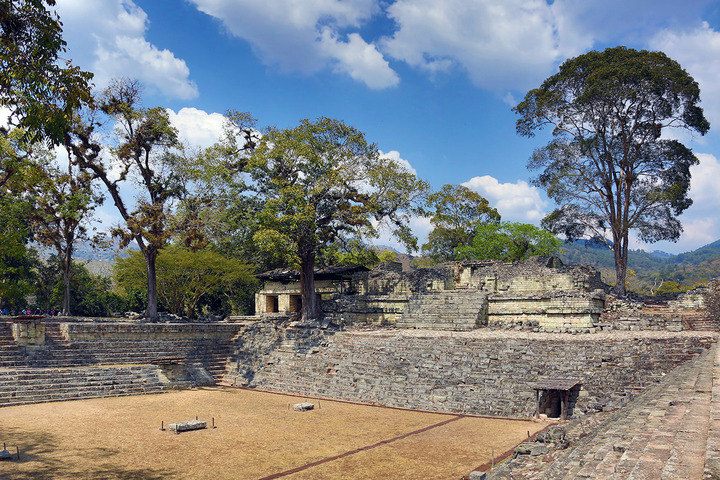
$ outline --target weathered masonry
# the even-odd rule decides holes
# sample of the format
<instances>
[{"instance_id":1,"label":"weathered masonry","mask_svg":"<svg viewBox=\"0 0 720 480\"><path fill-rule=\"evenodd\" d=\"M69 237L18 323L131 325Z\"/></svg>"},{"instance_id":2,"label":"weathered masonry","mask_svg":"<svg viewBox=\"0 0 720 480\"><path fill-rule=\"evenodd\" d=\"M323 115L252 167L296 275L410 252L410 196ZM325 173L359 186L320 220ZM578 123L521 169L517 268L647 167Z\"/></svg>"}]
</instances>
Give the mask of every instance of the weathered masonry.
<instances>
[{"instance_id":1,"label":"weathered masonry","mask_svg":"<svg viewBox=\"0 0 720 480\"><path fill-rule=\"evenodd\" d=\"M224 379L227 383L288 393L373 403L406 408L480 414L531 417L537 410L536 389L541 378L576 378L566 398L568 415L620 408L638 392L657 381L686 360L710 347L716 339L715 332L638 332L614 331L595 334L558 334L481 329L470 332L451 332L379 329L372 330L322 331L315 328L280 328L269 322L257 322L237 338L235 351Z\"/></svg>"},{"instance_id":2,"label":"weathered masonry","mask_svg":"<svg viewBox=\"0 0 720 480\"><path fill-rule=\"evenodd\" d=\"M361 267L332 267L316 271L317 293L323 300L323 310L338 323L365 323L396 326L403 328L423 328L447 330L471 330L482 326L519 327L550 331L593 331L603 311L605 296L598 272L588 267L566 267L555 257L537 257L527 261L513 264L494 261L476 262L452 262L406 272L399 263L385 263L370 271ZM256 297L256 315L298 312L301 299L297 273L289 270L276 270L258 275L266 284Z\"/></svg>"},{"instance_id":3,"label":"weathered masonry","mask_svg":"<svg viewBox=\"0 0 720 480\"><path fill-rule=\"evenodd\" d=\"M255 296L255 310L257 315L287 314L301 311L302 301L298 272L290 269L278 268L255 276L264 282L263 288ZM316 270L315 275L315 285L316 293L320 299L346 293L354 293L354 286L352 280L354 273L369 271L365 266L340 267L328 267Z\"/></svg>"}]
</instances>

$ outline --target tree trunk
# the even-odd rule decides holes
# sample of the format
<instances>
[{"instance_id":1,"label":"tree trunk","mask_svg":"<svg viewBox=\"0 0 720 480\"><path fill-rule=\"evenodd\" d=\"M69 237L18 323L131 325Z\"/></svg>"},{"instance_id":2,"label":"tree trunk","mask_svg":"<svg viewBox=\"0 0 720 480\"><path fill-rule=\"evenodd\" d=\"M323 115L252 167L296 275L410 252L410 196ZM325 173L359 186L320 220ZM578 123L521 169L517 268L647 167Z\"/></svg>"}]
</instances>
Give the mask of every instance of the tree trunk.
<instances>
[{"instance_id":1,"label":"tree trunk","mask_svg":"<svg viewBox=\"0 0 720 480\"><path fill-rule=\"evenodd\" d=\"M314 276L315 258L315 249L308 252L304 252L300 255L301 261L300 281L302 300L302 321L320 318L321 314L315 290Z\"/></svg>"},{"instance_id":2,"label":"tree trunk","mask_svg":"<svg viewBox=\"0 0 720 480\"><path fill-rule=\"evenodd\" d=\"M614 293L619 297L624 297L626 294L626 290L625 286L627 269L627 239L623 239L620 235L613 234L613 239L614 245L613 247L616 273L617 282L614 288Z\"/></svg>"},{"instance_id":3,"label":"tree trunk","mask_svg":"<svg viewBox=\"0 0 720 480\"><path fill-rule=\"evenodd\" d=\"M158 253L156 249L148 248L145 253L145 257L147 266L148 296L148 302L145 314L145 316L149 321L154 322L158 320L158 301L157 288L156 265L156 261Z\"/></svg>"},{"instance_id":4,"label":"tree trunk","mask_svg":"<svg viewBox=\"0 0 720 480\"><path fill-rule=\"evenodd\" d=\"M72 249L73 241L72 235L66 238L66 247L65 252L58 252L61 260L61 264L63 279L63 297L61 311L62 316L70 316L71 314L70 308L71 278L71 267L73 247Z\"/></svg>"},{"instance_id":5,"label":"tree trunk","mask_svg":"<svg viewBox=\"0 0 720 480\"><path fill-rule=\"evenodd\" d=\"M62 262L64 290L63 292L62 309L61 314L64 316L71 316L70 307L70 259L66 253L66 258Z\"/></svg>"}]
</instances>

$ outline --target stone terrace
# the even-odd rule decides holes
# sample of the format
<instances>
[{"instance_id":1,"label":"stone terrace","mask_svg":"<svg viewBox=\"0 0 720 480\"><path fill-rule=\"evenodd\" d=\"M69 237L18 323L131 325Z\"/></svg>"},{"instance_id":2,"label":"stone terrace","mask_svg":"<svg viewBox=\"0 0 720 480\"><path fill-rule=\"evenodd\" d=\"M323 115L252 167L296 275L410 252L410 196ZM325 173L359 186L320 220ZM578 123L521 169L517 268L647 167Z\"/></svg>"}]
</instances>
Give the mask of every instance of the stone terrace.
<instances>
[{"instance_id":1,"label":"stone terrace","mask_svg":"<svg viewBox=\"0 0 720 480\"><path fill-rule=\"evenodd\" d=\"M512 478L516 480L543 479L553 480L566 479L715 479L720 478L720 432L718 420L720 413L720 375L720 350L717 346L692 361L682 364L658 384L649 388L625 407L612 414L588 433L582 422L569 426L568 435L572 443L571 449L552 451L547 457L522 457L509 461L489 475L490 479Z\"/></svg>"},{"instance_id":2,"label":"stone terrace","mask_svg":"<svg viewBox=\"0 0 720 480\"><path fill-rule=\"evenodd\" d=\"M32 333L34 338L15 338L12 323L0 321L0 405L102 396L161 392L170 387L186 386L216 382L224 376L228 359L233 352L233 340L243 329L243 325L223 323L201 324L143 324L76 321L81 319L59 319L55 318L22 327L23 334Z\"/></svg>"},{"instance_id":3,"label":"stone terrace","mask_svg":"<svg viewBox=\"0 0 720 480\"><path fill-rule=\"evenodd\" d=\"M466 332L450 332L419 330L354 330L339 332L321 332L314 329L285 329L266 324L255 324L238 338L236 351L225 379L226 383L290 393L381 404L391 406L451 412L527 417L534 413L535 403L533 386L539 376L581 377L583 385L580 397L571 401L577 411L588 412L618 408L678 365L709 348L717 338L714 332L636 332L612 331L593 334L560 334L507 331L478 330Z\"/></svg>"}]
</instances>

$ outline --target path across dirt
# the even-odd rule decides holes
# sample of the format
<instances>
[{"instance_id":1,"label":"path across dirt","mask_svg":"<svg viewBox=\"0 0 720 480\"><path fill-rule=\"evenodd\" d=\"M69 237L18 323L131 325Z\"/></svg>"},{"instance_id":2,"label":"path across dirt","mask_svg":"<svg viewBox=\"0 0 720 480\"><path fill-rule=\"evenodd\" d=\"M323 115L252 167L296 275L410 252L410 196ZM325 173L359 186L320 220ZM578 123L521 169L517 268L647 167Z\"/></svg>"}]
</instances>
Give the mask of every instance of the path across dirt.
<instances>
[{"instance_id":1,"label":"path across dirt","mask_svg":"<svg viewBox=\"0 0 720 480\"><path fill-rule=\"evenodd\" d=\"M305 398L228 388L209 388L173 392L168 394L83 400L0 408L0 442L20 446L21 461L0 462L0 479L124 479L131 480L190 479L382 479L391 478L458 479L491 459L491 450L500 455L545 426L535 422L419 412L313 399L317 409L307 412L294 412L291 407ZM210 425L213 417L218 428L176 434L160 430L160 424L193 419L197 417Z\"/></svg>"}]
</instances>

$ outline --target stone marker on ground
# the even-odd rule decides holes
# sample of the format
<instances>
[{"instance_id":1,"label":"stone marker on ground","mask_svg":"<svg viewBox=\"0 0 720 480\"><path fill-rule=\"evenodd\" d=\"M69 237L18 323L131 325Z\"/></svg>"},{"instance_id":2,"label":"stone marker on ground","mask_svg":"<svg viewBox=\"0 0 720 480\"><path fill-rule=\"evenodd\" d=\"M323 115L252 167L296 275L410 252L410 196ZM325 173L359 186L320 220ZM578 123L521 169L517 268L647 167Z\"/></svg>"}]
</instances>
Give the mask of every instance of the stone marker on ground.
<instances>
[{"instance_id":1,"label":"stone marker on ground","mask_svg":"<svg viewBox=\"0 0 720 480\"><path fill-rule=\"evenodd\" d=\"M309 402L304 402L296 404L293 407L295 411L304 411L313 410L314 408L314 404Z\"/></svg>"},{"instance_id":2,"label":"stone marker on ground","mask_svg":"<svg viewBox=\"0 0 720 480\"><path fill-rule=\"evenodd\" d=\"M191 421L186 421L174 423L168 425L168 429L176 432L176 433L193 430L202 429L206 428L206 422L197 420L189 420Z\"/></svg>"}]
</instances>

